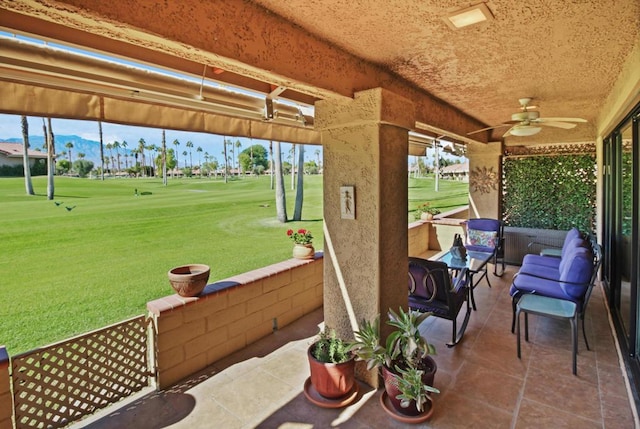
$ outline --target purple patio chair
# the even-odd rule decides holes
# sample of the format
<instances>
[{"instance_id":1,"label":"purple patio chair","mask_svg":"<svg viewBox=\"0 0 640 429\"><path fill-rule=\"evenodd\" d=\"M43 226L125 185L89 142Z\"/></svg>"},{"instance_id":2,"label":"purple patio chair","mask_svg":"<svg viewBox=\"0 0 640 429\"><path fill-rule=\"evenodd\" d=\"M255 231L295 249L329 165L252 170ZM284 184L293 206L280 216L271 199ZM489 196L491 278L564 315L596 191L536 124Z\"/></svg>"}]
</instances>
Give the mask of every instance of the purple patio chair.
<instances>
[{"instance_id":1,"label":"purple patio chair","mask_svg":"<svg viewBox=\"0 0 640 429\"><path fill-rule=\"evenodd\" d=\"M493 253L492 262L494 266L494 275L499 277L503 275L505 270L504 253L504 224L501 220L486 218L478 218L476 219L468 219L466 223L466 241L465 246L467 250ZM485 266L485 271L483 275L487 278L487 284L491 287L487 273L487 269ZM498 274L498 269L499 259L503 270Z\"/></svg>"}]
</instances>

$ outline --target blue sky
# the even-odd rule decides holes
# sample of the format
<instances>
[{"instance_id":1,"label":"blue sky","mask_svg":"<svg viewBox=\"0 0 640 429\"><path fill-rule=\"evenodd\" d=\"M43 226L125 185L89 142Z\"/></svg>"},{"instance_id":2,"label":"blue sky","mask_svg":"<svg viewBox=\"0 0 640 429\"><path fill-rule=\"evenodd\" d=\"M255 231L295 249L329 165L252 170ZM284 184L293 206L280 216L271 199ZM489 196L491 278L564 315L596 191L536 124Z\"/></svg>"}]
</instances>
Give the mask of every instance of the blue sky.
<instances>
[{"instance_id":1,"label":"blue sky","mask_svg":"<svg viewBox=\"0 0 640 429\"><path fill-rule=\"evenodd\" d=\"M162 129L113 124L109 123L103 123L103 140L105 144L115 141L127 141L129 150L135 148L141 137L148 144L161 145ZM170 148L172 142L177 139L181 142L180 151L186 150L185 143L190 140L194 145L194 159L196 147L200 147L211 155L222 161L223 141L223 136L204 133L166 130L166 141ZM75 135L90 140L99 141L98 123L94 121L88 121L52 118L52 124L54 135ZM0 114L0 141L13 137L22 138L20 115ZM43 136L42 117L28 117L29 127L29 135L34 136ZM233 141L240 140L242 144L241 151L254 144L260 144L268 148L270 143L264 140L232 137ZM317 160L315 153L316 149L322 150L321 146L306 145L305 160ZM282 145L283 160L290 162L287 158L291 145L286 143Z\"/></svg>"}]
</instances>

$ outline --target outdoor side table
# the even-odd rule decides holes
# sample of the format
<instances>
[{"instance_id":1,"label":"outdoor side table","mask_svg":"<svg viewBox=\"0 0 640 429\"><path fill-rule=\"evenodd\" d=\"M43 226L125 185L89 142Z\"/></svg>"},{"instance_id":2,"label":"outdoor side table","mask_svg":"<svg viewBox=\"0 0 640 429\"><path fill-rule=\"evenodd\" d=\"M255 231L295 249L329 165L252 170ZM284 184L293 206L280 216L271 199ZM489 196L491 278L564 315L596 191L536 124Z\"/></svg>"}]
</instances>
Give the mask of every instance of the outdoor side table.
<instances>
[{"instance_id":1,"label":"outdoor side table","mask_svg":"<svg viewBox=\"0 0 640 429\"><path fill-rule=\"evenodd\" d=\"M566 300L544 296L533 294L526 294L518 300L516 312L517 326L517 357L521 359L520 321L520 313L524 311L525 325L525 341L528 341L528 314L532 314L560 319L567 319L571 322L572 339L573 374L577 375L577 320L578 316L576 303Z\"/></svg>"},{"instance_id":2,"label":"outdoor side table","mask_svg":"<svg viewBox=\"0 0 640 429\"><path fill-rule=\"evenodd\" d=\"M477 310L474 295L474 290L478 283L487 275L486 271L483 271L485 267L494 254L491 252L467 251L467 258L463 260L454 258L450 251L448 251L437 259L436 260L441 262L445 262L449 268L456 271L460 271L466 267L469 278L469 290L473 311ZM482 275L476 280L474 280L474 275L479 273L482 272Z\"/></svg>"}]
</instances>

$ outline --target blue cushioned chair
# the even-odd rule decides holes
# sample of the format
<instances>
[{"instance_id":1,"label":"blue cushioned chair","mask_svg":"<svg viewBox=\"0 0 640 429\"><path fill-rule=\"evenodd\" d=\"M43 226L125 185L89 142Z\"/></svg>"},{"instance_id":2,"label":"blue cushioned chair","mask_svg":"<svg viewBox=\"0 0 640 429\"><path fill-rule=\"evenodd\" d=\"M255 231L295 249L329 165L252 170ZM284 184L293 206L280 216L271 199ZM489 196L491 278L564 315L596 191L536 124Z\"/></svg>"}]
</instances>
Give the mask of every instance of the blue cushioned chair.
<instances>
[{"instance_id":1,"label":"blue cushioned chair","mask_svg":"<svg viewBox=\"0 0 640 429\"><path fill-rule=\"evenodd\" d=\"M571 241L577 238L583 238L582 233L575 227L568 231L565 237L562 247L556 247L548 244L535 241L529 243L528 246L529 250L533 246L548 246L542 248L539 253L539 255L547 257L553 257L560 258L564 253L567 247Z\"/></svg>"},{"instance_id":2,"label":"blue cushioned chair","mask_svg":"<svg viewBox=\"0 0 640 429\"><path fill-rule=\"evenodd\" d=\"M502 276L505 270L504 253L504 224L501 220L486 218L478 218L476 219L468 219L466 223L466 239L465 246L467 250L493 253L492 262L494 265L494 275L498 276ZM487 280L488 285L491 287L487 273L486 267L483 275ZM501 261L502 270L498 274L498 260ZM481 277L478 282L483 278Z\"/></svg>"},{"instance_id":3,"label":"blue cushioned chair","mask_svg":"<svg viewBox=\"0 0 640 429\"><path fill-rule=\"evenodd\" d=\"M463 337L471 312L469 301L469 294L467 268L461 270L456 278L451 278L449 268L445 262L433 261L420 258L409 257L409 308L415 311L431 313L435 316L451 320L453 325L452 334L452 341L446 345L451 347L457 344ZM466 300L466 311L463 323L458 331L456 331L458 314Z\"/></svg>"},{"instance_id":4,"label":"blue cushioned chair","mask_svg":"<svg viewBox=\"0 0 640 429\"><path fill-rule=\"evenodd\" d=\"M581 319L584 338L588 350L589 347L584 326L584 316L587 304L593 287L595 283L602 259L602 253L601 246L596 242L595 238L591 236L588 241L577 239L572 240L572 245L567 247L564 254L561 258L548 257L559 261L557 266L549 265L536 265L532 261L540 261L541 255L536 258L524 258L523 265L514 277L510 290L513 308L512 332L514 332L516 316L517 301L525 294L535 294L574 302L577 306L577 311ZM586 243L589 247L584 247Z\"/></svg>"}]
</instances>

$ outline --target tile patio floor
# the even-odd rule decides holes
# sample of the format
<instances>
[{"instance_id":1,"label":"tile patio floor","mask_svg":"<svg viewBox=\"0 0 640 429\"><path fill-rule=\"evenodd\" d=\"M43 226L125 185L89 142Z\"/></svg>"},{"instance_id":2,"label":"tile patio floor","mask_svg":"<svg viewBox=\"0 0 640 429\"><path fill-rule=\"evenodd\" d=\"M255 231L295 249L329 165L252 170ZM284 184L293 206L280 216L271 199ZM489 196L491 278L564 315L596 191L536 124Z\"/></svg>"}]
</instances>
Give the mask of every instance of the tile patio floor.
<instances>
[{"instance_id":1,"label":"tile patio floor","mask_svg":"<svg viewBox=\"0 0 640 429\"><path fill-rule=\"evenodd\" d=\"M586 326L591 350L587 351L579 331L578 376L571 375L571 351L569 322L530 316L530 343L523 342L523 359L516 357L516 336L510 332L511 308L508 287L517 267L509 267L502 279L490 275L491 289L484 279L475 291L478 311L473 312L463 341L451 350L444 345L450 336L451 322L433 317L424 322L423 329L428 339L436 345L438 353L435 357L438 367L434 383L442 392L434 397L434 414L428 422L417 425L399 423L387 415L379 403L380 393L361 383L358 401L344 409L324 409L311 404L304 396L303 385L308 375L306 351L323 320L321 309L311 314L163 392L152 391L106 409L100 414L75 424L73 428L104 429L200 428L239 429L259 428L300 429L341 428L345 429L422 427L437 428L632 428L637 426L608 319L600 285L595 288L587 312Z\"/></svg>"}]
</instances>

